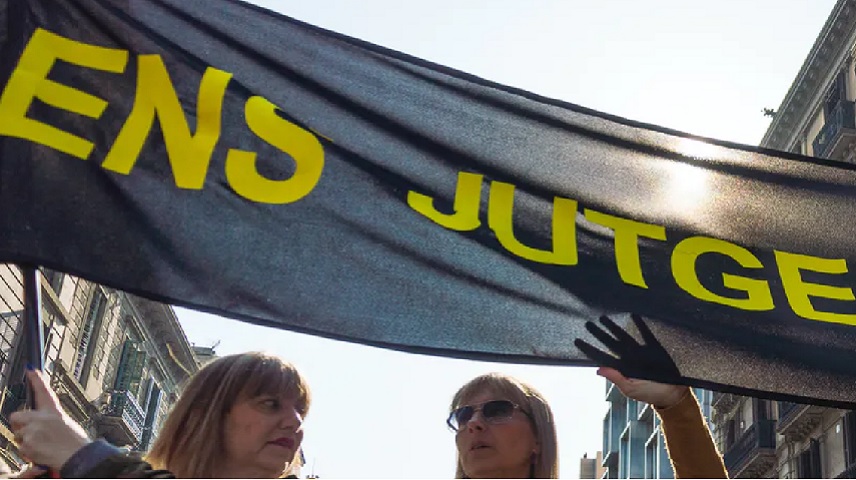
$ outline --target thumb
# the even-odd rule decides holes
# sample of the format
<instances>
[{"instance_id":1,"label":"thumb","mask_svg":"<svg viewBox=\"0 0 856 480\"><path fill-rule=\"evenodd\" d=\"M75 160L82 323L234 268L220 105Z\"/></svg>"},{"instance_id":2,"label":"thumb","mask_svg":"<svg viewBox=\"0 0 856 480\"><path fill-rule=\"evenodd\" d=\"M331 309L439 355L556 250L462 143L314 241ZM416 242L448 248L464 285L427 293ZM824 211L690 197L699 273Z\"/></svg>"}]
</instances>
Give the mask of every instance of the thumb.
<instances>
[{"instance_id":1,"label":"thumb","mask_svg":"<svg viewBox=\"0 0 856 480\"><path fill-rule=\"evenodd\" d=\"M62 412L60 403L56 395L50 387L47 379L41 371L31 370L27 370L26 375L27 379L32 389L34 397L36 410L45 411L51 411Z\"/></svg>"},{"instance_id":2,"label":"thumb","mask_svg":"<svg viewBox=\"0 0 856 480\"><path fill-rule=\"evenodd\" d=\"M608 367L599 367L596 373L601 376L605 378L618 386L622 386L630 380L616 369Z\"/></svg>"}]
</instances>

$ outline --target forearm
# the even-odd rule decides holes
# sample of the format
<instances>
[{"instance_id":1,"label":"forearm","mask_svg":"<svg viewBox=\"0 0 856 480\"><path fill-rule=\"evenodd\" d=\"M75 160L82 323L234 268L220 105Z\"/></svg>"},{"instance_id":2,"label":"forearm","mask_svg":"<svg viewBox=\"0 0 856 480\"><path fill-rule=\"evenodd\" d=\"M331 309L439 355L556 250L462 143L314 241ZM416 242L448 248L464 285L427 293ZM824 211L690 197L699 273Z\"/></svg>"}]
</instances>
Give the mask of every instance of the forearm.
<instances>
[{"instance_id":1,"label":"forearm","mask_svg":"<svg viewBox=\"0 0 856 480\"><path fill-rule=\"evenodd\" d=\"M696 398L689 388L687 393L679 403L665 409L655 408L662 421L661 425L664 435L670 459L674 470L675 478L729 478L723 462L722 458L715 445Z\"/></svg>"},{"instance_id":2,"label":"forearm","mask_svg":"<svg viewBox=\"0 0 856 480\"><path fill-rule=\"evenodd\" d=\"M102 440L90 444L76 452L63 466L60 472L61 478L149 478L153 479L164 478L175 478L171 472L164 470L153 470L149 464L142 460L126 454L117 448Z\"/></svg>"}]
</instances>

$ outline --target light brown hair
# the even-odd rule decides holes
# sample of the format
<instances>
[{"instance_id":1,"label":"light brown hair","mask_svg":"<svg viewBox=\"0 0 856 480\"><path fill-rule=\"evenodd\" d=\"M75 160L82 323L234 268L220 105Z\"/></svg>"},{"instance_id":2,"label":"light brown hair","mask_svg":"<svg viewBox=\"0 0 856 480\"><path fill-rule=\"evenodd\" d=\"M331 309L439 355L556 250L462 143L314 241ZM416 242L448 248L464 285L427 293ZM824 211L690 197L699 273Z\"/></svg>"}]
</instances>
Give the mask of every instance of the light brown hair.
<instances>
[{"instance_id":1,"label":"light brown hair","mask_svg":"<svg viewBox=\"0 0 856 480\"><path fill-rule=\"evenodd\" d=\"M178 478L212 478L220 476L218 470L224 457L223 444L225 417L237 402L262 395L284 395L294 399L299 414L305 418L310 402L310 393L307 383L294 366L275 356L257 352L223 356L207 364L192 377L165 421L152 448L145 458L156 469L168 469ZM298 449L289 469L299 460L300 454Z\"/></svg>"},{"instance_id":2,"label":"light brown hair","mask_svg":"<svg viewBox=\"0 0 856 480\"><path fill-rule=\"evenodd\" d=\"M483 392L490 392L504 399L514 402L527 412L531 421L537 442L540 447L533 463L531 478L546 479L558 479L558 463L557 440L552 411L543 396L531 386L513 377L499 373L490 373L475 378L460 388L453 398L450 411L465 405L467 400ZM458 454L455 478L468 478L464 472L460 457Z\"/></svg>"}]
</instances>

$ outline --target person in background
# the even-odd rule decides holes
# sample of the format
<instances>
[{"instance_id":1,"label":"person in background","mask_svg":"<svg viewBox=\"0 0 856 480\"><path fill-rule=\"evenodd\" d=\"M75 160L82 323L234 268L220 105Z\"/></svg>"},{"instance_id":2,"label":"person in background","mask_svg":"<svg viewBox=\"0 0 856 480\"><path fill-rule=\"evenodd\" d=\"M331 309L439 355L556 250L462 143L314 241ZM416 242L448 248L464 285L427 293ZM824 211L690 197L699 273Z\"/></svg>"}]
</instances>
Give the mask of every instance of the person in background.
<instances>
[{"instance_id":1,"label":"person in background","mask_svg":"<svg viewBox=\"0 0 856 480\"><path fill-rule=\"evenodd\" d=\"M457 457L456 478L559 478L557 440L552 411L543 396L530 385L507 375L493 373L477 377L460 388L453 398L447 423L456 434ZM613 382L622 393L633 399L651 404L662 420L662 427L676 478L727 478L727 472L706 425L697 400L689 387L662 384L650 381L627 378L615 369L602 367L596 372Z\"/></svg>"},{"instance_id":2,"label":"person in background","mask_svg":"<svg viewBox=\"0 0 856 480\"><path fill-rule=\"evenodd\" d=\"M295 367L277 357L260 353L246 353L222 357L209 363L193 376L166 420L150 452L141 460L101 440L91 441L80 427L64 413L57 398L40 372L29 370L27 376L33 387L37 409L13 413L10 419L17 444L22 454L34 464L44 466L63 477L72 478L268 478L287 477L292 466L299 457L303 433L302 424L310 404L310 388Z\"/></svg>"}]
</instances>

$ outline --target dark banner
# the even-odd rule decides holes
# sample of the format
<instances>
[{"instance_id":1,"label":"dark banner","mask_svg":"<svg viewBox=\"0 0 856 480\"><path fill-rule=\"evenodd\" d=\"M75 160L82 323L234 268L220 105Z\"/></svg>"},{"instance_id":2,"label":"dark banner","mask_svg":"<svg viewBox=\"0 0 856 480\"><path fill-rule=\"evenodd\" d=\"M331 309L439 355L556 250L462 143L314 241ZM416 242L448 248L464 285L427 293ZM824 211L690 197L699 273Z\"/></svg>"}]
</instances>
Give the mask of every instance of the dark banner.
<instances>
[{"instance_id":1,"label":"dark banner","mask_svg":"<svg viewBox=\"0 0 856 480\"><path fill-rule=\"evenodd\" d=\"M0 261L39 264L152 298L269 326L406 351L495 361L590 365L575 339L611 350L634 375L768 397L846 406L856 399L856 278L850 270L856 259L856 176L852 169L815 159L689 137L517 90L305 24L236 0L0 0ZM617 342L584 326L604 313L614 318Z\"/></svg>"}]
</instances>

